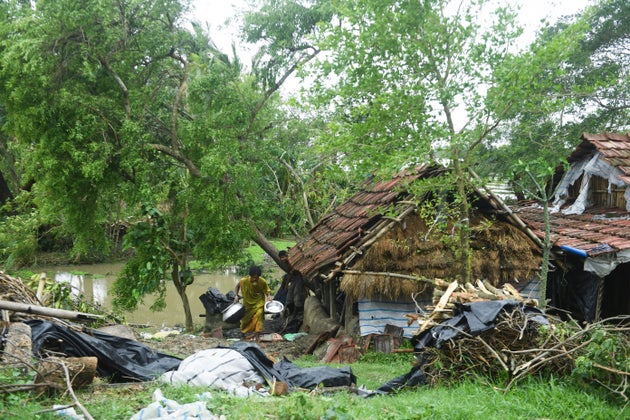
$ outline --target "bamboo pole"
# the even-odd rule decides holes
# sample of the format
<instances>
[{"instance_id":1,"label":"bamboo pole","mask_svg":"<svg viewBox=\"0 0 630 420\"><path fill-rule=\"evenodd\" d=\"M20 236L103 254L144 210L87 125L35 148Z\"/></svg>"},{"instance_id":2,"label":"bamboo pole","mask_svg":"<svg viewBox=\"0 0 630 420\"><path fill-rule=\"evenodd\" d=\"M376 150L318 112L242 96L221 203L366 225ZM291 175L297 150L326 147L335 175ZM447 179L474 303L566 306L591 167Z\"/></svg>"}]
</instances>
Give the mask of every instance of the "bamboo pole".
<instances>
[{"instance_id":1,"label":"bamboo pole","mask_svg":"<svg viewBox=\"0 0 630 420\"><path fill-rule=\"evenodd\" d=\"M46 307L35 305L19 303L10 301L0 300L0 309L10 310L10 311L34 314L39 315L68 319L106 319L106 316L73 311Z\"/></svg>"}]
</instances>

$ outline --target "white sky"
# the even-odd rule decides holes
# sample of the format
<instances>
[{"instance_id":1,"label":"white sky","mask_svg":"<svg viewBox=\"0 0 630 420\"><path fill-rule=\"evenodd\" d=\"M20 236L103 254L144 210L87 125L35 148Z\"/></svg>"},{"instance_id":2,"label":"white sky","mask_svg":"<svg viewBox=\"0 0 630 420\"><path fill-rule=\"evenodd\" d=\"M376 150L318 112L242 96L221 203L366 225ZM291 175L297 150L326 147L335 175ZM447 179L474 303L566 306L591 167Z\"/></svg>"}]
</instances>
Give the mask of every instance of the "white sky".
<instances>
[{"instance_id":1,"label":"white sky","mask_svg":"<svg viewBox=\"0 0 630 420\"><path fill-rule=\"evenodd\" d=\"M237 35L238 27L234 24L225 24L226 19L233 19L239 11L248 10L248 0L193 0L193 19L203 24L208 25L211 38L220 50L231 55L232 43L236 46L239 57L247 67L252 53L246 50L246 46L242 44ZM573 14L592 4L594 0L498 0L499 3L520 5L520 24L526 29L522 39L525 45L533 40L536 32L541 26L541 20L546 18L552 23L560 16Z\"/></svg>"},{"instance_id":2,"label":"white sky","mask_svg":"<svg viewBox=\"0 0 630 420\"><path fill-rule=\"evenodd\" d=\"M193 0L194 14L195 20L210 24L211 34L216 44L224 51L230 51L232 40L238 45L236 37L236 28L223 26L226 19L234 17L239 10L246 10L248 6L248 0ZM572 14L593 3L593 0L500 0L500 2L521 5L521 24L526 27L526 31L533 34L540 28L540 20L546 17L552 21L562 15Z\"/></svg>"}]
</instances>

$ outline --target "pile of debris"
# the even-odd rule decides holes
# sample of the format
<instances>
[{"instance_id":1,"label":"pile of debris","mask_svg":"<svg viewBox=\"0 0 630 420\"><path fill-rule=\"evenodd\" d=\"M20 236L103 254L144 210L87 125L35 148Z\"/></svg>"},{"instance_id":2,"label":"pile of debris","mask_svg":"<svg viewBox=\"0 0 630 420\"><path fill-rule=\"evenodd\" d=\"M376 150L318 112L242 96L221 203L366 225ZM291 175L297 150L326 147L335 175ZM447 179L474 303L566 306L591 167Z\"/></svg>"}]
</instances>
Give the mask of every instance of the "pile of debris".
<instances>
[{"instance_id":1,"label":"pile of debris","mask_svg":"<svg viewBox=\"0 0 630 420\"><path fill-rule=\"evenodd\" d=\"M415 321L419 324L419 333L420 333L444 320L454 317L454 310L460 305L466 303L501 300L515 300L531 307L538 307L538 302L534 299L526 299L517 291L515 287L508 283L504 284L501 289L493 286L487 281L477 280L476 286L470 283L460 284L456 281L449 283L440 279L435 279L433 293L433 305L426 307L421 313L411 314L407 314L408 321L408 325L412 325ZM426 311L431 311L427 315Z\"/></svg>"},{"instance_id":2,"label":"pile of debris","mask_svg":"<svg viewBox=\"0 0 630 420\"><path fill-rule=\"evenodd\" d=\"M38 304L38 301L34 292L24 285L24 283L20 280L12 277L0 270L0 300L26 304Z\"/></svg>"},{"instance_id":3,"label":"pile of debris","mask_svg":"<svg viewBox=\"0 0 630 420\"><path fill-rule=\"evenodd\" d=\"M152 351L128 335L127 327L123 325L94 329L76 321L86 321L103 320L105 316L46 307L39 304L40 298L20 280L0 271L0 308L2 312L3 331L0 337L0 364L4 367L22 370L25 378L33 376L33 383L20 383L5 385L0 392L8 392L27 389L50 390L86 386L97 376L107 377L114 380L149 380L160 372L176 367L181 359ZM120 327L115 333L112 327Z\"/></svg>"},{"instance_id":4,"label":"pile of debris","mask_svg":"<svg viewBox=\"0 0 630 420\"><path fill-rule=\"evenodd\" d=\"M627 401L630 388L630 372L614 360L626 360L630 353L627 345L630 341L630 317L620 317L582 326L574 320L563 321L538 309L536 301L523 298L514 287L508 284L499 289L479 280L475 286L468 284L462 286L457 282L448 283L438 280L433 297L434 306L428 312L407 315L410 325L417 321L419 328L418 333L411 339L418 365L426 377L426 383L436 384L452 378L458 378L470 372L496 378L508 378L506 392L523 377L542 371L560 376L572 373L576 367L576 361L587 354L604 337L616 337L621 343L610 358L610 366L592 362L592 366L607 377L607 387ZM625 352L620 358L619 349ZM596 376L599 372L589 372Z\"/></svg>"}]
</instances>

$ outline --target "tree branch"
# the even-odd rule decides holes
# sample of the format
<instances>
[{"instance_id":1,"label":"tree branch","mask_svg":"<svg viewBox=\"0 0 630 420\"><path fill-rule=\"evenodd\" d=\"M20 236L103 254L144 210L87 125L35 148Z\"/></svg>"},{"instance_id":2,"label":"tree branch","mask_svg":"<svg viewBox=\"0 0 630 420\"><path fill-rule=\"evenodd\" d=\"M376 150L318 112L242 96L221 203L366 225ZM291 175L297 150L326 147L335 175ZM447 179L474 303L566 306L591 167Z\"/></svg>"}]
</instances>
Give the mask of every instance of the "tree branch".
<instances>
[{"instance_id":1,"label":"tree branch","mask_svg":"<svg viewBox=\"0 0 630 420\"><path fill-rule=\"evenodd\" d=\"M156 150L161 152L173 158L184 165L190 172L191 175L198 178L202 177L200 170L196 166L190 159L169 147L161 144L149 144L149 146Z\"/></svg>"}]
</instances>

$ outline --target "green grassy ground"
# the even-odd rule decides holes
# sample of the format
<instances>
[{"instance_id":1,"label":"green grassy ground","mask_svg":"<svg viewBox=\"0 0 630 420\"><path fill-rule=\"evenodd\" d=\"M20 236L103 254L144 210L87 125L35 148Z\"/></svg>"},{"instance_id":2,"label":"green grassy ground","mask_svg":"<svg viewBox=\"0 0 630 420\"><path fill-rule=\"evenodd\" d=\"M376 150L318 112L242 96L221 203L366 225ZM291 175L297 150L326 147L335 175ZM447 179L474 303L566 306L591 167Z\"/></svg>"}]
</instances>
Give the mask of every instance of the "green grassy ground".
<instances>
[{"instance_id":1,"label":"green grassy ground","mask_svg":"<svg viewBox=\"0 0 630 420\"><path fill-rule=\"evenodd\" d=\"M265 252L257 245L253 244L246 249L246 252L250 254L254 262L258 264L262 263ZM295 241L281 240L273 240L272 242L276 247L279 251L282 250L286 250L294 245L295 245Z\"/></svg>"},{"instance_id":2,"label":"green grassy ground","mask_svg":"<svg viewBox=\"0 0 630 420\"><path fill-rule=\"evenodd\" d=\"M160 388L166 397L182 404L199 400L200 394L209 393L210 399L206 400L206 406L214 415L223 415L227 419L475 419L630 419L630 409L601 390L591 388L567 378L561 379L533 377L523 381L506 393L501 389L501 385L482 378L464 378L450 386L430 387L426 386L401 391L392 395L381 395L365 398L344 391L331 394L319 394L304 392L294 392L286 396L238 398L218 390L183 386L174 387L154 382L126 385L97 385L84 390L76 390L77 397L95 419L127 419L151 402L154 390ZM57 404L67 404L72 402L68 395L40 396L25 392L14 392L0 395L0 419L54 419L60 417L49 412L41 412ZM396 354L388 355L367 353L362 360L351 365L359 385L374 389L393 378L409 371L411 358L408 354ZM317 366L317 362L311 356L293 361L303 367ZM5 375L1 382L15 381Z\"/></svg>"}]
</instances>

